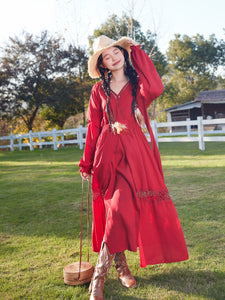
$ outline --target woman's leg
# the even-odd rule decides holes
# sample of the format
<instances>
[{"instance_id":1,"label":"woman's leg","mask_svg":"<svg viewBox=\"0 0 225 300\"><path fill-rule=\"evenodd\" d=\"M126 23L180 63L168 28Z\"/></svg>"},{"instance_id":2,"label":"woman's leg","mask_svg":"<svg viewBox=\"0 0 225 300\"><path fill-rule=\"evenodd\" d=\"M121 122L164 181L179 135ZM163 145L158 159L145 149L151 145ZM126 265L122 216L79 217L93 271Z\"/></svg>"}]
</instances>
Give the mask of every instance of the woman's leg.
<instances>
[{"instance_id":1,"label":"woman's leg","mask_svg":"<svg viewBox=\"0 0 225 300\"><path fill-rule=\"evenodd\" d=\"M137 286L136 282L129 269L127 264L126 259L124 252L118 252L120 253L116 253L114 261L115 261L115 266L118 273L118 278L123 286L127 288L133 288Z\"/></svg>"},{"instance_id":2,"label":"woman's leg","mask_svg":"<svg viewBox=\"0 0 225 300\"><path fill-rule=\"evenodd\" d=\"M114 258L115 258L115 254L110 254L107 245L103 241L102 245L101 250L100 250L97 262L92 279L91 283L89 287L89 291L91 292L90 300L100 300L104 299L103 296L103 290L105 281L110 268Z\"/></svg>"}]
</instances>

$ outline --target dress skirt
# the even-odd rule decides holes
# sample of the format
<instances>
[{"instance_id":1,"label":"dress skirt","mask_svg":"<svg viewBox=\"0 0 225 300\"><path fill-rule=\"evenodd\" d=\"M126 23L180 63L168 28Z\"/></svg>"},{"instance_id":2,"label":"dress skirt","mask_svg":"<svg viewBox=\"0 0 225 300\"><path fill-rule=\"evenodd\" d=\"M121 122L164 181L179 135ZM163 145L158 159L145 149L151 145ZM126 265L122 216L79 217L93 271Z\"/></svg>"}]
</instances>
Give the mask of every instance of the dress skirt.
<instances>
[{"instance_id":1,"label":"dress skirt","mask_svg":"<svg viewBox=\"0 0 225 300\"><path fill-rule=\"evenodd\" d=\"M140 127L134 123L132 128L125 130L119 134L114 134L108 125L105 125L99 138L93 168L92 190L93 194L93 245L94 251L99 251L102 240L106 243L109 249L110 253L120 252L125 250L136 251L139 246L141 268L150 264L167 263L185 260L188 256L186 245L178 216L176 210L167 190L162 173L156 162L150 145Z\"/></svg>"}]
</instances>

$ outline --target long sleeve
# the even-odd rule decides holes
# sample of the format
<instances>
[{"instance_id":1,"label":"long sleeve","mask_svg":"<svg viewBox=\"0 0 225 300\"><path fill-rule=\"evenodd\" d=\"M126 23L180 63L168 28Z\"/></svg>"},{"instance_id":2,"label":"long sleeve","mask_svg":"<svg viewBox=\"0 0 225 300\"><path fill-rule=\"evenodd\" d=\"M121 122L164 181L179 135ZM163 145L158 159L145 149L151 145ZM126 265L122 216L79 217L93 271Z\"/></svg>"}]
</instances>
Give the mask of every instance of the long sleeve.
<instances>
[{"instance_id":1,"label":"long sleeve","mask_svg":"<svg viewBox=\"0 0 225 300\"><path fill-rule=\"evenodd\" d=\"M79 164L80 170L80 172L86 172L87 174L91 174L92 166L93 168L94 157L96 146L97 141L100 133L101 131L102 111L101 107L100 98L98 94L98 85L94 85L92 89L88 110L88 125L86 141L84 152L82 159L81 159Z\"/></svg>"},{"instance_id":2,"label":"long sleeve","mask_svg":"<svg viewBox=\"0 0 225 300\"><path fill-rule=\"evenodd\" d=\"M139 78L140 93L145 99L145 104L147 108L153 100L160 96L163 91L163 85L160 77L153 63L148 55L140 47L140 45L136 46L131 46L131 57L132 63L135 69L138 74Z\"/></svg>"}]
</instances>

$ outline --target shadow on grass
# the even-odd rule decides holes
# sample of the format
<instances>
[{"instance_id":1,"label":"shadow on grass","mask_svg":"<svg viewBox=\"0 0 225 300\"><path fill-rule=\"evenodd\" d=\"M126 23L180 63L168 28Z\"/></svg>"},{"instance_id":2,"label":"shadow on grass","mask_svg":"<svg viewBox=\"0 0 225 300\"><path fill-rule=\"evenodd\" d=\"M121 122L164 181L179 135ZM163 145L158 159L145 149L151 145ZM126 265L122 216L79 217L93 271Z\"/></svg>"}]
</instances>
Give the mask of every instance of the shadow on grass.
<instances>
[{"instance_id":1,"label":"shadow on grass","mask_svg":"<svg viewBox=\"0 0 225 300\"><path fill-rule=\"evenodd\" d=\"M149 289L154 288L161 289L166 289L169 295L169 291L175 291L183 294L187 296L202 296L208 299L212 299L219 300L224 299L225 293L224 280L225 276L224 272L220 271L194 270L178 268L174 267L173 269L167 270L162 274L156 274L152 275L149 279L142 277L136 277L137 283L143 288L149 285ZM126 298L129 299L136 299L134 298Z\"/></svg>"},{"instance_id":2,"label":"shadow on grass","mask_svg":"<svg viewBox=\"0 0 225 300\"><path fill-rule=\"evenodd\" d=\"M121 285L117 279L108 279L108 277L104 286L104 299L109 300L122 300L120 299L127 300L138 300L149 299L143 296L137 296L134 294L138 294L138 290L136 289L131 289L129 290L121 286ZM85 284L84 286L87 291L88 291L89 287L89 284ZM90 295L89 291L88 293L88 297ZM132 293L135 295L130 295L130 293Z\"/></svg>"},{"instance_id":3,"label":"shadow on grass","mask_svg":"<svg viewBox=\"0 0 225 300\"><path fill-rule=\"evenodd\" d=\"M127 288L122 287L118 280L114 279L108 279L108 277L104 286L104 299L107 300L137 300L149 299L150 298L136 296L135 294L138 294L138 291L133 289L131 290L125 289ZM76 295L76 298L73 299L89 299L90 295L89 291L89 283L87 283L87 284L75 286L71 286L64 284L63 285L63 289L69 290L73 295ZM62 287L62 282L59 286L59 284L56 285L56 289L60 287L61 289ZM130 295L130 293L132 293L135 295Z\"/></svg>"},{"instance_id":4,"label":"shadow on grass","mask_svg":"<svg viewBox=\"0 0 225 300\"><path fill-rule=\"evenodd\" d=\"M198 270L190 270L179 268L173 268L173 269L164 271L164 273L155 274L146 279L146 275L141 276L135 276L138 285L137 289L126 289L122 287L117 279L107 279L104 289L104 297L108 300L130 300L153 299L180 299L192 297L204 297L204 299L209 299L220 300L224 299L224 295L225 291L223 282L224 274L223 272ZM88 290L88 284L84 286Z\"/></svg>"}]
</instances>

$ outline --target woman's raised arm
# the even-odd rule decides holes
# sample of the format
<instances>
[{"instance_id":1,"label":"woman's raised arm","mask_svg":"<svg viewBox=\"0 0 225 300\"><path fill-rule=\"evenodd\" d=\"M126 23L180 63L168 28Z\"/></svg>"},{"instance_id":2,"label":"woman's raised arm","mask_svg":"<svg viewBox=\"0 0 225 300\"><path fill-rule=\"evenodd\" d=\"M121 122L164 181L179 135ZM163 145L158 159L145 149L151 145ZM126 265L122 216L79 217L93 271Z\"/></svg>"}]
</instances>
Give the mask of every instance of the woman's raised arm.
<instances>
[{"instance_id":1,"label":"woman's raised arm","mask_svg":"<svg viewBox=\"0 0 225 300\"><path fill-rule=\"evenodd\" d=\"M140 45L137 46L133 45L131 47L131 57L132 63L135 69L138 74L139 78L140 91L141 95L145 98L146 103L146 107L148 107L153 100L160 96L163 91L163 85L160 77L153 63L150 58L146 53L145 51L140 48Z\"/></svg>"}]
</instances>

